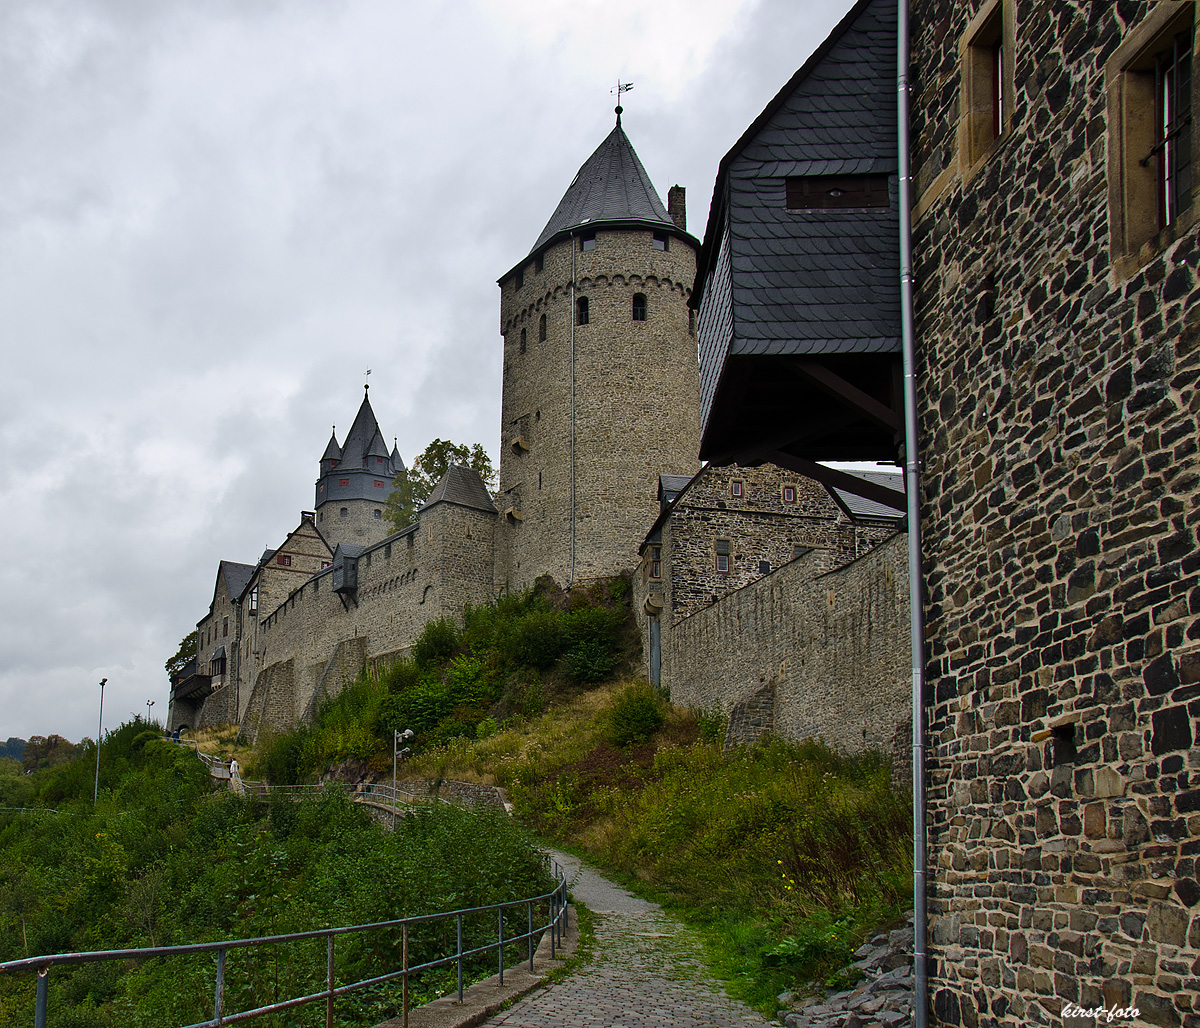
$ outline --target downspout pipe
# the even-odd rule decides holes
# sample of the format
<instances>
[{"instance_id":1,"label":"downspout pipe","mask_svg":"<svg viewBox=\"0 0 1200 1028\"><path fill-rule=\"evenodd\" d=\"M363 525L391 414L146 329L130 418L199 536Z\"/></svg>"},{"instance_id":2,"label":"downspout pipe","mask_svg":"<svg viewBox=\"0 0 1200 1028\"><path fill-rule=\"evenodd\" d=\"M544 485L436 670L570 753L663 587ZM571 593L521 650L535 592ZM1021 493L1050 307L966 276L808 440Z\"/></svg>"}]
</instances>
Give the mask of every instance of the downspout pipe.
<instances>
[{"instance_id":1,"label":"downspout pipe","mask_svg":"<svg viewBox=\"0 0 1200 1028\"><path fill-rule=\"evenodd\" d=\"M568 589L573 586L576 567L576 466L575 453L576 431L575 378L575 327L577 318L576 301L576 237L573 231L570 236L572 249L570 296L569 386L570 390L570 503L571 507L570 524L570 563Z\"/></svg>"},{"instance_id":2,"label":"downspout pipe","mask_svg":"<svg viewBox=\"0 0 1200 1028\"><path fill-rule=\"evenodd\" d=\"M912 243L912 187L909 126L910 98L909 66L910 54L909 0L897 0L897 85L900 289L905 440L904 454L908 541L908 563L912 676L912 724L914 927L914 1028L927 1028L929 1012L927 902L924 696L925 688L925 644L923 620L923 580L920 538L920 503L918 417L917 413Z\"/></svg>"}]
</instances>

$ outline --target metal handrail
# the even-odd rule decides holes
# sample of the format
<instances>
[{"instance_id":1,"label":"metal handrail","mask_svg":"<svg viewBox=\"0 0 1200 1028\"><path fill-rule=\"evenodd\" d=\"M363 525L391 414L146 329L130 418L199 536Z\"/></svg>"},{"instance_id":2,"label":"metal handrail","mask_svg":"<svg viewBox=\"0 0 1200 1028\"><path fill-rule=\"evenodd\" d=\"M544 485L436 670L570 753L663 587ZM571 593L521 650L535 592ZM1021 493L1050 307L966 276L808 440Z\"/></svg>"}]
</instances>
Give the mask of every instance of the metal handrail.
<instances>
[{"instance_id":1,"label":"metal handrail","mask_svg":"<svg viewBox=\"0 0 1200 1028\"><path fill-rule=\"evenodd\" d=\"M504 947L527 940L529 971L534 971L534 937L549 931L552 957L569 923L565 873L555 861L551 870L558 883L552 891L537 896L433 914L416 915L387 921L263 937L248 938L174 946L52 954L0 963L0 973L30 971L37 972L34 1028L46 1028L49 971L53 966L108 961L181 956L194 953L217 952L217 964L214 986L214 1014L212 1019L187 1025L181 1028L215 1028L326 999L326 1028L333 1028L334 999L353 991L399 978L403 981L403 1024L408 1025L410 976L419 972L456 963L458 1002L463 1002L463 960L496 949L500 984L504 985ZM326 939L326 988L321 991L234 1013L224 1013L224 973L226 952L231 949L246 949L321 938ZM402 931L402 968L340 986L335 986L334 940L339 935L399 927ZM456 920L456 944L454 953L412 966L408 964L410 926L452 919ZM463 917L497 911L497 941L469 949L463 947ZM507 937L504 931L504 910L524 905L528 911L528 931ZM548 921L535 926L534 904L548 903Z\"/></svg>"}]
</instances>

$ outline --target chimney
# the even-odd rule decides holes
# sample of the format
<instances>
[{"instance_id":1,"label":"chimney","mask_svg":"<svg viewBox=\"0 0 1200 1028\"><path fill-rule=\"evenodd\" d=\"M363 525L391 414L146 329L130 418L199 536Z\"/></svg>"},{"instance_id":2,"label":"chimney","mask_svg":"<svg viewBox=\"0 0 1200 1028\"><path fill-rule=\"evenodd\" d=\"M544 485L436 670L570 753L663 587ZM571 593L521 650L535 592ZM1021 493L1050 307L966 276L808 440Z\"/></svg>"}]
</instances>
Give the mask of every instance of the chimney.
<instances>
[{"instance_id":1,"label":"chimney","mask_svg":"<svg viewBox=\"0 0 1200 1028\"><path fill-rule=\"evenodd\" d=\"M686 189L679 185L673 185L668 192L668 212L676 227L682 231L686 231Z\"/></svg>"}]
</instances>

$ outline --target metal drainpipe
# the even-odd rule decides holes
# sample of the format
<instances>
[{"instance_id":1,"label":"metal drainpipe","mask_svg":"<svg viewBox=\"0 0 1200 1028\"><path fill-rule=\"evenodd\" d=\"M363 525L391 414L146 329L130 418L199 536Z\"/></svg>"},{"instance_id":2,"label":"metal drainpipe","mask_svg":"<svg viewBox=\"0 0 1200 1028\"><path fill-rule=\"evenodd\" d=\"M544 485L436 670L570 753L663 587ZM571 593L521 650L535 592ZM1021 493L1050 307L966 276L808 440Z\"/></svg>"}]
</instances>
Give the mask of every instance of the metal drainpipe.
<instances>
[{"instance_id":1,"label":"metal drainpipe","mask_svg":"<svg viewBox=\"0 0 1200 1028\"><path fill-rule=\"evenodd\" d=\"M570 388L570 491L571 509L570 532L570 566L568 588L573 585L576 565L576 477L575 454L575 380L574 375L576 308L576 239L573 231L571 235L572 257L569 364Z\"/></svg>"},{"instance_id":2,"label":"metal drainpipe","mask_svg":"<svg viewBox=\"0 0 1200 1028\"><path fill-rule=\"evenodd\" d=\"M912 659L912 733L914 868L914 1028L926 1028L928 1019L927 893L926 868L924 682L923 582L920 537L919 463L915 357L911 213L912 208L909 124L909 0L899 0L897 28L898 43L897 70L900 286L905 429L905 467L911 647Z\"/></svg>"}]
</instances>

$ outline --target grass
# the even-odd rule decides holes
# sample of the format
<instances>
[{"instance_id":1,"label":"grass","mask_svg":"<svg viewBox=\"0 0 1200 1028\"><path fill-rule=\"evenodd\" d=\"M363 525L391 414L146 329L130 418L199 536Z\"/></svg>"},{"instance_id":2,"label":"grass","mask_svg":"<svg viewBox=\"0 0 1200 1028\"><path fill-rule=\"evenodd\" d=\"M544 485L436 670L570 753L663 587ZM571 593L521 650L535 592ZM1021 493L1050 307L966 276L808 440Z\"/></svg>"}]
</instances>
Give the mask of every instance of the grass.
<instances>
[{"instance_id":1,"label":"grass","mask_svg":"<svg viewBox=\"0 0 1200 1028\"><path fill-rule=\"evenodd\" d=\"M636 891L667 906L700 931L711 962L732 993L772 1016L778 992L849 983L845 970L854 949L877 930L899 922L911 899L910 810L907 799L890 791L888 764L877 753L846 759L815 743L791 743L775 739L725 755L713 740L712 713L697 715L664 704L662 725L646 739L618 746L616 728L627 725L630 696L645 688L611 682L537 718L502 729L482 740L458 739L416 755L406 770L412 777L455 778L506 787L520 817L543 837L593 862Z\"/></svg>"}]
</instances>

